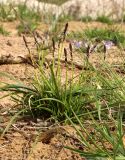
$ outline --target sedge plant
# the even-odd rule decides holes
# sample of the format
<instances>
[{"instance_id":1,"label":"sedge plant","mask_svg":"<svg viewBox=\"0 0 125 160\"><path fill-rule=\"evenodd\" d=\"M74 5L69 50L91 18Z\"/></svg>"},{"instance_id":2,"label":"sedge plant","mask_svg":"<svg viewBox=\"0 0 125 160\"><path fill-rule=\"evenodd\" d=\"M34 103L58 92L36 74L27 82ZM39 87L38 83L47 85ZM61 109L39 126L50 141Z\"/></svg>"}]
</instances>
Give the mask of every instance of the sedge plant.
<instances>
[{"instance_id":1,"label":"sedge plant","mask_svg":"<svg viewBox=\"0 0 125 160\"><path fill-rule=\"evenodd\" d=\"M48 50L42 50L40 44L37 44L37 53L38 51L37 59L33 60L33 55L30 55L31 59L33 63L33 66L37 67L37 71L35 72L34 77L29 85L25 85L21 83L11 84L4 84L3 82L0 88L0 92L6 91L11 98L20 106L19 113L25 115L29 114L32 118L53 118L61 122L61 121L66 122L67 116L73 120L74 115L72 111L73 110L77 116L86 115L87 120L91 118L86 113L87 111L96 113L94 116L95 119L99 117L100 120L105 118L105 114L106 116L108 110L112 109L115 117L119 105L124 106L125 98L125 87L124 78L118 75L108 66L103 65L99 69L95 68L90 64L88 60L86 60L86 64L81 71L77 76L74 74L75 70L74 70L76 66L73 62L73 55L71 43L70 46L71 58L72 60L70 61L72 74L69 79L68 69L69 69L68 51L63 47L66 36L67 29L69 24L66 24L65 28L60 36L63 36L58 41L56 45L53 39L53 47L52 49L55 53L56 46L60 47L57 50L58 53L57 56L53 53L53 59L48 62L47 59ZM65 60L63 62L65 65L65 76L62 76L62 72L64 72L62 64L61 58L64 53ZM124 112L124 107L122 108ZM28 45L25 46L28 47Z\"/></svg>"}]
</instances>

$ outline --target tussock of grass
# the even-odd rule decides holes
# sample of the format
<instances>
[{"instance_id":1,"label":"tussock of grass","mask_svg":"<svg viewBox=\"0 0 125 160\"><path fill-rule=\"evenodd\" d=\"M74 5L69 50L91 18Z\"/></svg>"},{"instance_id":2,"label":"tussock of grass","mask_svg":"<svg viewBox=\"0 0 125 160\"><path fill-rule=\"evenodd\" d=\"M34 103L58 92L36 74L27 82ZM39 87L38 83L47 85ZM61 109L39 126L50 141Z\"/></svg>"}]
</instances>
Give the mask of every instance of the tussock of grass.
<instances>
[{"instance_id":1,"label":"tussock of grass","mask_svg":"<svg viewBox=\"0 0 125 160\"><path fill-rule=\"evenodd\" d=\"M31 20L37 22L41 20L41 17L39 13L37 12L32 11L28 9L26 5L25 4L23 5L18 5L17 9L17 13L19 17L23 20L28 21L26 20Z\"/></svg>"},{"instance_id":2,"label":"tussock of grass","mask_svg":"<svg viewBox=\"0 0 125 160\"><path fill-rule=\"evenodd\" d=\"M97 17L96 21L97 21L111 25L112 23L113 25L113 20L108 17L104 15Z\"/></svg>"},{"instance_id":3,"label":"tussock of grass","mask_svg":"<svg viewBox=\"0 0 125 160\"><path fill-rule=\"evenodd\" d=\"M59 121L66 120L65 114L67 114L71 119L73 115L70 109L73 109L77 115L84 115L89 109L89 112L95 111L99 117L105 118L105 112L100 110L107 110L108 105L108 109L115 108L112 110L117 110L118 107L123 106L125 99L125 90L124 81L121 77L114 73L108 67L97 70L92 67L87 65L88 69L87 71L83 71L78 77L77 75L77 80L73 79L68 82L68 78L66 75L66 81L62 83L62 79L61 74L61 66L58 66L60 70L55 72L52 65L50 65L49 74L46 75L44 67L40 66L39 70L39 74L36 74L35 78L31 86L31 87L21 85L13 85L9 84L2 88L1 87L1 91L12 91L14 96L14 100L21 104L23 109L25 108L27 113L29 113L35 117L43 116L48 117L52 116ZM23 95L21 99L17 97L21 94ZM41 62L40 63L42 66Z\"/></svg>"},{"instance_id":4,"label":"tussock of grass","mask_svg":"<svg viewBox=\"0 0 125 160\"><path fill-rule=\"evenodd\" d=\"M6 21L14 21L16 19L13 9L11 5L7 6L6 6L2 4L0 4L0 21L3 21L1 22Z\"/></svg>"},{"instance_id":5,"label":"tussock of grass","mask_svg":"<svg viewBox=\"0 0 125 160\"><path fill-rule=\"evenodd\" d=\"M82 22L90 22L95 21L103 23L110 25L114 24L112 23L117 23L117 21L115 21L109 17L104 15L100 16L98 16L96 17L98 18L94 19L90 16L85 16L80 19Z\"/></svg>"},{"instance_id":6,"label":"tussock of grass","mask_svg":"<svg viewBox=\"0 0 125 160\"><path fill-rule=\"evenodd\" d=\"M86 17L82 17L80 20L83 22L89 22L93 21L91 17L89 16L84 16Z\"/></svg>"}]
</instances>

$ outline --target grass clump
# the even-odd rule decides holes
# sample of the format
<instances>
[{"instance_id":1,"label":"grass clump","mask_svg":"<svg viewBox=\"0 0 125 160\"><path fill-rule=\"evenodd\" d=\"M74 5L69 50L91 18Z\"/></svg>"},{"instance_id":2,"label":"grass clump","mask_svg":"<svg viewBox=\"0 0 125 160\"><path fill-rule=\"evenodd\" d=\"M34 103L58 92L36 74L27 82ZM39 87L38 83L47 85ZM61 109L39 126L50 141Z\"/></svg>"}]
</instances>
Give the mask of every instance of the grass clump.
<instances>
[{"instance_id":1,"label":"grass clump","mask_svg":"<svg viewBox=\"0 0 125 160\"><path fill-rule=\"evenodd\" d=\"M13 7L11 5L7 6L2 4L0 4L0 21L3 21L1 22L6 21L13 21L17 18L16 17L14 13Z\"/></svg>"},{"instance_id":2,"label":"grass clump","mask_svg":"<svg viewBox=\"0 0 125 160\"><path fill-rule=\"evenodd\" d=\"M29 114L34 117L44 117L48 118L52 117L59 121L66 121L65 113L71 118L73 117L72 108L77 115L84 115L88 110L89 112L96 111L96 117L103 115L102 117L105 118L105 114L108 114L102 110L107 110L107 105L109 109L114 108L113 110L117 110L118 106L122 105L125 99L124 96L125 94L124 79L116 75L112 74L111 70L107 68L106 71L106 76L104 73L104 69L97 71L90 65L87 71L84 71L77 76L75 81L74 75L69 81L67 76L68 72L66 70L65 73L66 74L65 79L62 76L61 66L58 67L56 71L52 63L49 67L48 74L40 61L39 73L35 73L35 77L30 87L23 85L8 84L0 90L3 91L12 91L12 98L18 102L21 105L23 110L25 110L24 114ZM122 87L122 92L121 90ZM107 102L105 103L102 102Z\"/></svg>"},{"instance_id":3,"label":"grass clump","mask_svg":"<svg viewBox=\"0 0 125 160\"><path fill-rule=\"evenodd\" d=\"M30 20L37 22L39 22L41 19L41 17L39 13L37 12L31 11L30 8L29 10L25 4L23 5L18 5L17 10L18 15L21 19L25 21Z\"/></svg>"},{"instance_id":4,"label":"grass clump","mask_svg":"<svg viewBox=\"0 0 125 160\"><path fill-rule=\"evenodd\" d=\"M3 26L1 24L0 26L0 34L5 36L9 35L9 32L5 30Z\"/></svg>"},{"instance_id":5,"label":"grass clump","mask_svg":"<svg viewBox=\"0 0 125 160\"><path fill-rule=\"evenodd\" d=\"M12 98L18 102L22 107L23 110L25 110L24 114L29 114L35 118L40 117L48 118L52 117L57 120L60 121L64 121L66 120L65 113L70 117L73 115L71 111L71 108L73 108L77 115L85 112L86 108L83 106L87 104L88 102L88 104L93 100L91 99L95 100L86 92L91 88L85 87L79 85L79 81L78 83L74 82L68 82L63 84L61 83L60 74L56 72L57 73L55 73L51 64L50 68L50 72L48 76L44 73L45 68L44 70L40 68L39 72L40 71L39 75L40 76L36 75L32 85L33 86L29 87L22 85L6 85L3 89L2 87L2 91L13 91L13 96ZM20 94L24 95L20 99ZM86 102L85 98L86 99L88 100Z\"/></svg>"},{"instance_id":6,"label":"grass clump","mask_svg":"<svg viewBox=\"0 0 125 160\"><path fill-rule=\"evenodd\" d=\"M96 19L96 21L103 23L109 24L109 25L113 24L113 20L111 20L108 16L102 15L103 16L98 16ZM85 16L80 19L82 22L90 22L95 21L94 18L93 20L91 16Z\"/></svg>"},{"instance_id":7,"label":"grass clump","mask_svg":"<svg viewBox=\"0 0 125 160\"><path fill-rule=\"evenodd\" d=\"M96 38L102 41L103 40L109 40L113 42L117 45L119 46L120 45L124 45L125 43L125 37L124 33L123 33L116 29L88 29L84 31L84 36L88 38L88 39L92 39Z\"/></svg>"},{"instance_id":8,"label":"grass clump","mask_svg":"<svg viewBox=\"0 0 125 160\"><path fill-rule=\"evenodd\" d=\"M65 15L65 13L64 13L58 17L58 22L60 23L61 21L61 23L65 22L69 21L68 22L74 19L73 17L69 15Z\"/></svg>"},{"instance_id":9,"label":"grass clump","mask_svg":"<svg viewBox=\"0 0 125 160\"><path fill-rule=\"evenodd\" d=\"M102 15L103 16L98 16L96 20L96 21L108 24L110 25L113 24L113 20L111 20L108 16Z\"/></svg>"},{"instance_id":10,"label":"grass clump","mask_svg":"<svg viewBox=\"0 0 125 160\"><path fill-rule=\"evenodd\" d=\"M68 52L65 47L63 51L63 46L66 38L66 34L68 26L68 22L65 26L64 30L60 33L56 43L54 39L52 41L52 45L50 49L55 52L57 45L58 47L57 51L58 53L57 63L55 66L54 52L53 54L53 61L47 62L46 55L48 54L48 50L43 50L41 44L37 41L37 37L34 37L37 47L37 65L36 62L36 57L34 61L31 57L33 65L38 66L38 72L35 73L34 78L31 85L27 86L22 84L6 84L5 87L1 88L1 92L4 91L12 91L12 95L13 100L20 104L25 112L35 117L53 117L59 121L66 120L65 114L71 118L72 118L73 114L72 113L72 108L76 114L76 115L80 115L85 113L89 110L90 112L95 111L100 118L101 114L101 110L105 109L109 108L116 107L120 105L125 101L124 96L125 90L124 83L124 79L122 79L110 69L110 67L104 64L99 70L93 67L88 61L84 54L82 57L84 62L83 69L80 74L75 77L74 70L76 66L73 62L73 53L72 46L70 43L69 48L71 59L70 65L71 69L71 75L68 75L68 66L69 68L67 56ZM65 57L65 73L62 73L63 69L62 64L61 66L60 58L63 54ZM25 37L23 37L26 47L31 55L31 53ZM48 71L46 68L46 61L48 66ZM35 36L35 31L33 35ZM104 100L106 104L103 103ZM45 44L45 42L42 43ZM61 75L64 74L64 76ZM105 115L105 113L102 114Z\"/></svg>"},{"instance_id":11,"label":"grass clump","mask_svg":"<svg viewBox=\"0 0 125 160\"><path fill-rule=\"evenodd\" d=\"M89 22L93 21L92 17L88 16L84 16L86 17L82 17L80 20L83 22Z\"/></svg>"}]
</instances>

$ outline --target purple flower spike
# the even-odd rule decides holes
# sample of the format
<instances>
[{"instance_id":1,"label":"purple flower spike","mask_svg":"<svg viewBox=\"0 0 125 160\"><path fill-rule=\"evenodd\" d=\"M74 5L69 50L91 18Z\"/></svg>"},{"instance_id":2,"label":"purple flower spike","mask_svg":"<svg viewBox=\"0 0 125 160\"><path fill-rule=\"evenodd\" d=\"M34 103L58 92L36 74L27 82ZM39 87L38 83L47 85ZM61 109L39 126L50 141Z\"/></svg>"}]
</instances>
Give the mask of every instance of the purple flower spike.
<instances>
[{"instance_id":1,"label":"purple flower spike","mask_svg":"<svg viewBox=\"0 0 125 160\"><path fill-rule=\"evenodd\" d=\"M114 43L111 41L105 41L103 42L107 50L108 49L110 49L113 45L114 47Z\"/></svg>"}]
</instances>

